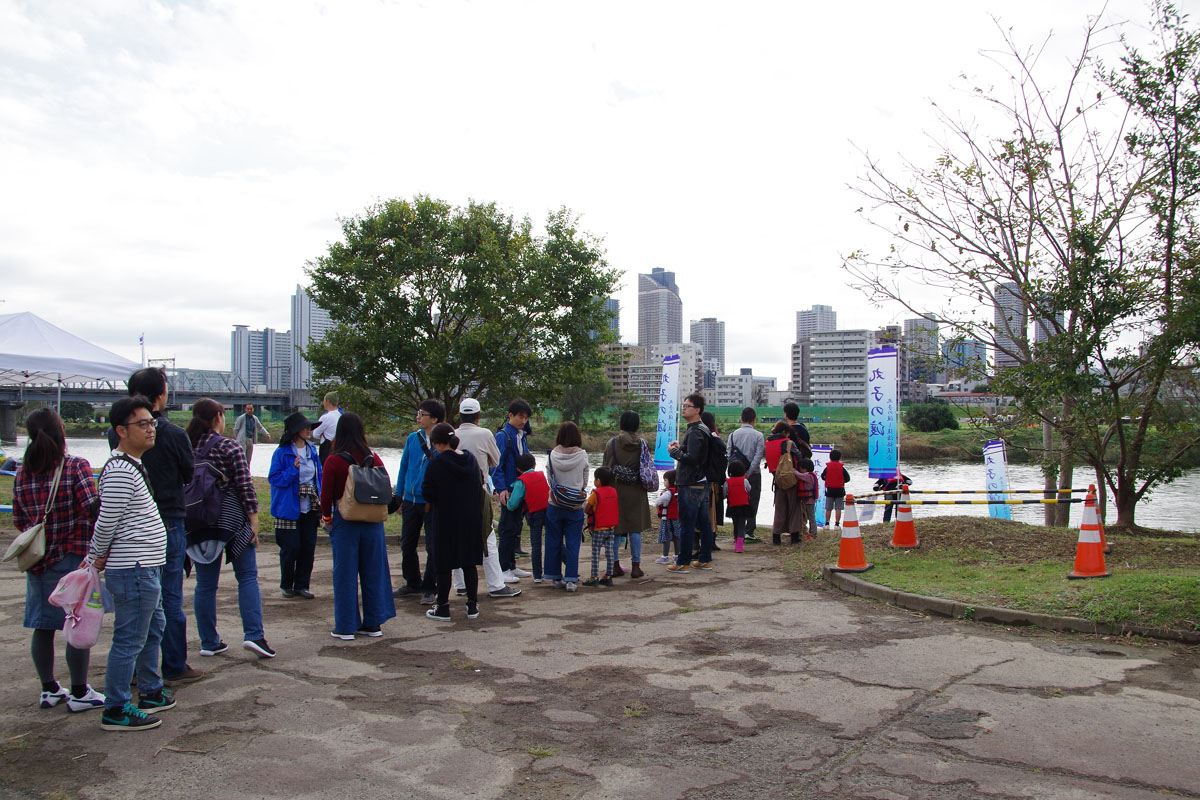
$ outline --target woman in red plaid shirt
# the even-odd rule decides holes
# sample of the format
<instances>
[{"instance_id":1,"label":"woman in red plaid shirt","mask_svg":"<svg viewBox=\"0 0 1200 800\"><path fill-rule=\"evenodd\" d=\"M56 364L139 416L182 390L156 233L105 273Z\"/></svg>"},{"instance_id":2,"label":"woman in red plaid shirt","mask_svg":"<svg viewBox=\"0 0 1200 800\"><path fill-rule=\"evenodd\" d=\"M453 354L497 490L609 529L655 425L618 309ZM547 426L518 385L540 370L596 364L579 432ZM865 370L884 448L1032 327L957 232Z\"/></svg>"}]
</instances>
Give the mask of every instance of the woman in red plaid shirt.
<instances>
[{"instance_id":1,"label":"woman in red plaid shirt","mask_svg":"<svg viewBox=\"0 0 1200 800\"><path fill-rule=\"evenodd\" d=\"M50 708L64 702L71 713L103 707L104 697L86 683L90 652L66 645L66 659L71 678L70 694L56 681L54 671L55 631L63 629L65 618L63 610L48 603L48 598L62 577L78 568L86 555L99 506L99 499L89 463L84 459L66 454L63 422L55 411L47 408L33 412L25 422L29 440L21 467L16 474L13 493L13 519L18 530L24 530L39 522L46 511L54 478L61 463L62 475L45 523L46 556L27 572L27 586L24 627L32 629L31 654L42 688L39 702L40 708Z\"/></svg>"}]
</instances>

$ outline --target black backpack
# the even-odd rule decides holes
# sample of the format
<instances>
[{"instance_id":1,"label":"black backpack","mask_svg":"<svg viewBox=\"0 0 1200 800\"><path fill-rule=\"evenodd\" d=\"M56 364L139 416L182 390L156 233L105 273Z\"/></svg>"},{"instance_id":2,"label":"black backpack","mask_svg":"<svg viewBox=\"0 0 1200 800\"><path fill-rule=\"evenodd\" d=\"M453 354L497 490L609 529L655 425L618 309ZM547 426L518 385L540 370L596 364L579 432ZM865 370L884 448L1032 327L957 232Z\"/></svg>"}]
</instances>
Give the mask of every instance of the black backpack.
<instances>
[{"instance_id":1,"label":"black backpack","mask_svg":"<svg viewBox=\"0 0 1200 800\"><path fill-rule=\"evenodd\" d=\"M705 476L710 483L722 483L726 480L727 450L725 442L716 435L709 433L706 456L704 464Z\"/></svg>"},{"instance_id":2,"label":"black backpack","mask_svg":"<svg viewBox=\"0 0 1200 800\"><path fill-rule=\"evenodd\" d=\"M227 482L227 478L208 456L221 437L213 436L205 448L195 454L195 468L192 481L184 487L185 521L185 530L189 533L205 529L217 527L220 518L223 496L220 485Z\"/></svg>"}]
</instances>

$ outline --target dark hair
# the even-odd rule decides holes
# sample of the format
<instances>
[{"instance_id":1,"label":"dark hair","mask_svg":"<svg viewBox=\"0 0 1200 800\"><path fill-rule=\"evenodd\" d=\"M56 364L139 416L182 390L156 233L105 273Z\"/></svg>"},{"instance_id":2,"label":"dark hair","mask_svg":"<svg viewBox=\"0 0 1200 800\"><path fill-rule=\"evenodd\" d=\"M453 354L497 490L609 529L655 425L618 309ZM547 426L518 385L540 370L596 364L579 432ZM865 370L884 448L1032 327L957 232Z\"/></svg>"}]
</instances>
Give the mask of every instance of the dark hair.
<instances>
[{"instance_id":1,"label":"dark hair","mask_svg":"<svg viewBox=\"0 0 1200 800\"><path fill-rule=\"evenodd\" d=\"M142 395L154 401L167 392L168 383L165 370L161 367L147 367L134 372L127 381L128 395Z\"/></svg>"},{"instance_id":2,"label":"dark hair","mask_svg":"<svg viewBox=\"0 0 1200 800\"><path fill-rule=\"evenodd\" d=\"M521 398L515 398L509 405L507 412L509 414L525 414L528 416L532 416L532 408L528 402Z\"/></svg>"},{"instance_id":3,"label":"dark hair","mask_svg":"<svg viewBox=\"0 0 1200 800\"><path fill-rule=\"evenodd\" d=\"M728 468L729 477L741 477L745 475L746 471L746 463L739 459L735 459L729 463Z\"/></svg>"},{"instance_id":4,"label":"dark hair","mask_svg":"<svg viewBox=\"0 0 1200 800\"><path fill-rule=\"evenodd\" d=\"M756 410L752 407L745 407L741 413L741 421L744 423L751 424L755 422L756 418Z\"/></svg>"},{"instance_id":5,"label":"dark hair","mask_svg":"<svg viewBox=\"0 0 1200 800\"><path fill-rule=\"evenodd\" d=\"M477 423L481 416L481 412L469 413L460 412L460 423Z\"/></svg>"},{"instance_id":6,"label":"dark hair","mask_svg":"<svg viewBox=\"0 0 1200 800\"><path fill-rule=\"evenodd\" d=\"M523 472L534 469L536 465L536 459L531 453L524 453L517 456L515 463L516 467Z\"/></svg>"},{"instance_id":7,"label":"dark hair","mask_svg":"<svg viewBox=\"0 0 1200 800\"><path fill-rule=\"evenodd\" d=\"M620 430L636 433L640 427L640 416L636 411L628 410L622 413L620 417L619 424Z\"/></svg>"},{"instance_id":8,"label":"dark hair","mask_svg":"<svg viewBox=\"0 0 1200 800\"><path fill-rule=\"evenodd\" d=\"M672 469L664 472L663 475L664 485L669 485L673 486L675 484L676 474L676 470Z\"/></svg>"},{"instance_id":9,"label":"dark hair","mask_svg":"<svg viewBox=\"0 0 1200 800\"><path fill-rule=\"evenodd\" d=\"M701 420L708 429L712 432L716 432L717 428L716 424L715 415L709 411L703 411L701 414Z\"/></svg>"},{"instance_id":10,"label":"dark hair","mask_svg":"<svg viewBox=\"0 0 1200 800\"><path fill-rule=\"evenodd\" d=\"M601 466L596 468L594 472L594 477L602 487L609 487L613 485L615 481L613 471L609 468Z\"/></svg>"},{"instance_id":11,"label":"dark hair","mask_svg":"<svg viewBox=\"0 0 1200 800\"><path fill-rule=\"evenodd\" d=\"M794 402L788 402L783 405L782 409L786 418L795 420L798 419L799 413L799 406Z\"/></svg>"},{"instance_id":12,"label":"dark hair","mask_svg":"<svg viewBox=\"0 0 1200 800\"><path fill-rule=\"evenodd\" d=\"M436 445L441 444L448 445L453 449L457 449L460 443L459 439L455 433L453 428L449 423L441 422L434 426L429 433L429 440L431 444Z\"/></svg>"},{"instance_id":13,"label":"dark hair","mask_svg":"<svg viewBox=\"0 0 1200 800\"><path fill-rule=\"evenodd\" d=\"M22 468L31 474L41 474L53 468L65 454L65 433L61 418L53 408L42 408L30 413L25 424L29 440L23 459Z\"/></svg>"},{"instance_id":14,"label":"dark hair","mask_svg":"<svg viewBox=\"0 0 1200 800\"><path fill-rule=\"evenodd\" d=\"M331 452L349 451L364 456L372 451L366 440L363 422L359 416L351 412L346 412L341 414L338 420Z\"/></svg>"},{"instance_id":15,"label":"dark hair","mask_svg":"<svg viewBox=\"0 0 1200 800\"><path fill-rule=\"evenodd\" d=\"M803 458L798 461L799 467L802 471L813 472L815 468L814 462L809 458Z\"/></svg>"},{"instance_id":16,"label":"dark hair","mask_svg":"<svg viewBox=\"0 0 1200 800\"><path fill-rule=\"evenodd\" d=\"M776 422L772 429L772 434L789 434L791 429L787 422L782 420Z\"/></svg>"},{"instance_id":17,"label":"dark hair","mask_svg":"<svg viewBox=\"0 0 1200 800\"><path fill-rule=\"evenodd\" d=\"M564 421L560 426L557 433L555 442L557 446L565 447L582 447L582 437L578 426L573 421Z\"/></svg>"},{"instance_id":18,"label":"dark hair","mask_svg":"<svg viewBox=\"0 0 1200 800\"><path fill-rule=\"evenodd\" d=\"M125 425L137 409L143 408L149 412L153 412L153 405L149 399L139 394L117 400L112 406L109 413L110 424L114 428Z\"/></svg>"},{"instance_id":19,"label":"dark hair","mask_svg":"<svg viewBox=\"0 0 1200 800\"><path fill-rule=\"evenodd\" d=\"M213 423L218 415L224 416L225 410L222 404L208 397L204 397L197 400L192 407L192 417L187 426L186 431L193 447L197 446L201 437L213 428Z\"/></svg>"},{"instance_id":20,"label":"dark hair","mask_svg":"<svg viewBox=\"0 0 1200 800\"><path fill-rule=\"evenodd\" d=\"M445 422L446 413L444 405L439 401L435 399L426 399L419 404L418 409L426 412L439 423Z\"/></svg>"},{"instance_id":21,"label":"dark hair","mask_svg":"<svg viewBox=\"0 0 1200 800\"><path fill-rule=\"evenodd\" d=\"M705 407L706 403L705 397L700 393L696 392L687 395L684 400L688 402L698 410L702 412Z\"/></svg>"},{"instance_id":22,"label":"dark hair","mask_svg":"<svg viewBox=\"0 0 1200 800\"><path fill-rule=\"evenodd\" d=\"M840 450L836 449L832 449L830 453L830 459L833 461L840 461L842 454Z\"/></svg>"}]
</instances>

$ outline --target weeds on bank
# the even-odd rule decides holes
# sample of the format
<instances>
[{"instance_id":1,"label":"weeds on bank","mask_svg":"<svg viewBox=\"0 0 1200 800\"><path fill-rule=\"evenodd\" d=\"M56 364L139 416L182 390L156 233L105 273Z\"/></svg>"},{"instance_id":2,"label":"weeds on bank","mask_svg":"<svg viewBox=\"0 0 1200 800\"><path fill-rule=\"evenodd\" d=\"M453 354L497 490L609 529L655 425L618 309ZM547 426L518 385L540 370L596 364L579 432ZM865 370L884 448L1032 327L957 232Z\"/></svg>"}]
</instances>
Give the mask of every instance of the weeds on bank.
<instances>
[{"instance_id":1,"label":"weeds on bank","mask_svg":"<svg viewBox=\"0 0 1200 800\"><path fill-rule=\"evenodd\" d=\"M1163 532L1155 536L1110 536L1114 550L1105 560L1112 577L1077 580L1066 579L1073 566L1079 530L1047 527L973 517L938 517L915 521L920 549L896 551L888 547L892 525L869 525L862 528L866 560L876 566L859 577L893 589L954 600L974 606L989 605L1049 614L1074 616L1110 624L1137 624L1183 631L1200 630L1200 536ZM809 579L820 579L822 565L837 563L840 541L838 531L823 530L817 541L783 551L784 567Z\"/></svg>"},{"instance_id":2,"label":"weeds on bank","mask_svg":"<svg viewBox=\"0 0 1200 800\"><path fill-rule=\"evenodd\" d=\"M551 757L558 755L558 750L554 748L541 746L534 746L527 749L527 753L536 759Z\"/></svg>"}]
</instances>

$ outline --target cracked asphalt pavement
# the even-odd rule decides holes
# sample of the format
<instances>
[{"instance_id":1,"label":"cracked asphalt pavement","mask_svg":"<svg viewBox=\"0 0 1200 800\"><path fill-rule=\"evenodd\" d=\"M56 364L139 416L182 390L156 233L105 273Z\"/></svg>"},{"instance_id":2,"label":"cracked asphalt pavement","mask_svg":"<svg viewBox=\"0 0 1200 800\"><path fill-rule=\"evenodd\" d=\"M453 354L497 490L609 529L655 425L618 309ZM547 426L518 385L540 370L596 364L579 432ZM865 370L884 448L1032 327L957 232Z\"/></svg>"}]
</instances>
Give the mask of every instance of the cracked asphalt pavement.
<instances>
[{"instance_id":1,"label":"cracked asphalt pavement","mask_svg":"<svg viewBox=\"0 0 1200 800\"><path fill-rule=\"evenodd\" d=\"M209 673L204 680L178 688L178 703L158 730L128 734L102 732L97 712L69 714L61 707L41 711L22 618L25 578L7 569L0 577L0 648L4 654L0 728L0 796L74 798L148 797L375 798L874 798L1125 798L1200 797L1200 653L1183 645L998 628L917 615L811 584L780 571L771 549L761 545L740 556L722 550L714 571L675 576L650 563L647 578L571 594L523 579L519 599L481 601L482 617L469 622L457 601L452 624L429 622L415 600L401 600L383 638L340 642L331 639L330 550L319 547L313 601L281 599L274 545L264 544L259 557L267 635L279 658L263 661L236 647L217 657L201 658L193 635L191 663ZM235 581L226 569L219 594L219 628L231 645L238 640ZM102 687L110 620L92 659L91 682Z\"/></svg>"}]
</instances>

